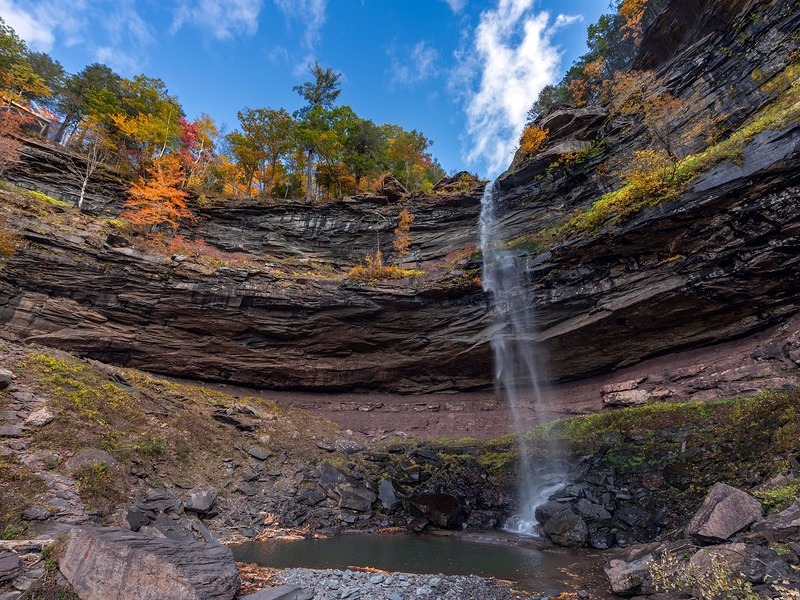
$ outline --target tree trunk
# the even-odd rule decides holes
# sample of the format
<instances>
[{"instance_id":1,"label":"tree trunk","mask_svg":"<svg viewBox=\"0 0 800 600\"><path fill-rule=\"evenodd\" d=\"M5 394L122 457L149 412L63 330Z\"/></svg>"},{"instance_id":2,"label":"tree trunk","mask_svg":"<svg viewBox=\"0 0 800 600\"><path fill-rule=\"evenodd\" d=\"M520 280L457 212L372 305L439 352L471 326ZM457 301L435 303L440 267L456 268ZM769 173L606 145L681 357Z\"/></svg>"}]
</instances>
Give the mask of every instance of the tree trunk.
<instances>
[{"instance_id":1,"label":"tree trunk","mask_svg":"<svg viewBox=\"0 0 800 600\"><path fill-rule=\"evenodd\" d=\"M85 191L87 187L89 177L88 175L83 178L79 199L77 203L77 208L82 211L82 207L85 197Z\"/></svg>"},{"instance_id":2,"label":"tree trunk","mask_svg":"<svg viewBox=\"0 0 800 600\"><path fill-rule=\"evenodd\" d=\"M308 155L306 173L306 194L305 199L307 204L313 203L312 195L313 181L313 176L314 154L312 150L308 150Z\"/></svg>"}]
</instances>

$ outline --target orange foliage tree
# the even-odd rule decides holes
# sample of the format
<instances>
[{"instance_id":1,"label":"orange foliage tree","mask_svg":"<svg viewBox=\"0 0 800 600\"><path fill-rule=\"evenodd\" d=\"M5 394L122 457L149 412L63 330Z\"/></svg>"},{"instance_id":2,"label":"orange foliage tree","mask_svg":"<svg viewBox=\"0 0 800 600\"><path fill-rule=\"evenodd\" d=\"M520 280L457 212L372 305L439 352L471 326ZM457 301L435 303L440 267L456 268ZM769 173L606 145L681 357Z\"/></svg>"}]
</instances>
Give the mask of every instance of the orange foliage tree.
<instances>
[{"instance_id":1,"label":"orange foliage tree","mask_svg":"<svg viewBox=\"0 0 800 600\"><path fill-rule=\"evenodd\" d=\"M619 7L619 14L624 20L621 30L623 33L623 39L633 38L635 44L638 46L641 40L643 21L648 2L647 0L624 0Z\"/></svg>"},{"instance_id":2,"label":"orange foliage tree","mask_svg":"<svg viewBox=\"0 0 800 600\"><path fill-rule=\"evenodd\" d=\"M415 218L406 208L403 208L398 215L398 226L394 230L393 248L397 256L401 257L407 254L411 243L410 234L410 228Z\"/></svg>"},{"instance_id":3,"label":"orange foliage tree","mask_svg":"<svg viewBox=\"0 0 800 600\"><path fill-rule=\"evenodd\" d=\"M548 130L540 128L537 125L531 124L524 130L520 140L520 146L519 150L522 155L527 156L531 156L537 152L545 140L549 132Z\"/></svg>"},{"instance_id":4,"label":"orange foliage tree","mask_svg":"<svg viewBox=\"0 0 800 600\"><path fill-rule=\"evenodd\" d=\"M194 220L194 216L186 204L187 192L181 189L184 178L179 161L175 156L166 155L152 161L138 181L131 184L129 192L129 198L126 202L121 216L132 224L148 227L152 230L165 223L174 231L183 219Z\"/></svg>"}]
</instances>

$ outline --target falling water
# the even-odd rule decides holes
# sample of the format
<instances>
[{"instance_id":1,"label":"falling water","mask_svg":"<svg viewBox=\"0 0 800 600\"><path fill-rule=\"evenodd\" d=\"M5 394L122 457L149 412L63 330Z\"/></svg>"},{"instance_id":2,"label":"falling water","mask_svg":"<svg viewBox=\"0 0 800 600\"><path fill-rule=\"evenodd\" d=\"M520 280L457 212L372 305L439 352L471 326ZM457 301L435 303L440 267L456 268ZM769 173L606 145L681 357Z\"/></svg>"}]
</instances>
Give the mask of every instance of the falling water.
<instances>
[{"instance_id":1,"label":"falling water","mask_svg":"<svg viewBox=\"0 0 800 600\"><path fill-rule=\"evenodd\" d=\"M523 533L535 533L537 529L534 513L536 506L542 503L563 484L557 468L541 459L535 461L524 439L525 427L523 416L526 411L535 410L541 414L543 398L540 385L542 381L541 357L534 350L536 330L534 307L526 301L524 281L527 258L518 251L510 250L504 242L497 217L493 183L488 183L481 200L480 239L483 261L483 287L492 297L494 323L492 328L491 342L495 359L496 387L505 396L514 416L519 456L519 488L520 512L508 519L507 528Z\"/></svg>"}]
</instances>

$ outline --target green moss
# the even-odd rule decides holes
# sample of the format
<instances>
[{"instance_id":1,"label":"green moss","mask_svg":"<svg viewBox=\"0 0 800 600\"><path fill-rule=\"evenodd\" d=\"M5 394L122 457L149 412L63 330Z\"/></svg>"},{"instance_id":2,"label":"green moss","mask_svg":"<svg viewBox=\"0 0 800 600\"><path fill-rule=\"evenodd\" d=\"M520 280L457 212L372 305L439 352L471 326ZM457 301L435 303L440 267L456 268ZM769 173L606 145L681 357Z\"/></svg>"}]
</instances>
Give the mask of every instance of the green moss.
<instances>
[{"instance_id":1,"label":"green moss","mask_svg":"<svg viewBox=\"0 0 800 600\"><path fill-rule=\"evenodd\" d=\"M27 190L23 193L31 199L38 202L48 204L55 206L61 206L68 207L72 206L70 203L56 199L48 195L38 191L34 190Z\"/></svg>"},{"instance_id":2,"label":"green moss","mask_svg":"<svg viewBox=\"0 0 800 600\"><path fill-rule=\"evenodd\" d=\"M790 506L800 495L800 480L794 480L785 486L775 489L759 491L753 493L762 503L765 508L770 512L778 512Z\"/></svg>"},{"instance_id":3,"label":"green moss","mask_svg":"<svg viewBox=\"0 0 800 600\"><path fill-rule=\"evenodd\" d=\"M597 233L602 226L611 221L617 222L647 207L677 198L696 179L715 165L726 160L741 162L745 144L756 135L768 129L779 129L800 120L800 62L787 67L781 75L774 77L762 87L766 93L781 92L777 99L763 108L749 123L723 141L713 145L701 152L688 156L674 164L666 166L651 181L657 181L659 185L642 186L634 180L617 190L607 193L589 207L575 214L560 224L539 233L533 238L544 242L556 242L578 236Z\"/></svg>"}]
</instances>

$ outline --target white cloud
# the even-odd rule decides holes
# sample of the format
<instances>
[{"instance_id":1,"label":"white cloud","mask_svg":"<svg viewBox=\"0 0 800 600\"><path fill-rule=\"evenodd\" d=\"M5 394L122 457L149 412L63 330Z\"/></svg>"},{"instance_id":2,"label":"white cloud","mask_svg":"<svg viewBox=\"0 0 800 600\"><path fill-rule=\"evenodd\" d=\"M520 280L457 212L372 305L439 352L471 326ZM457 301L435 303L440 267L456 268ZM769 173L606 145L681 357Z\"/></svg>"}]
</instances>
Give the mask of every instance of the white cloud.
<instances>
[{"instance_id":1,"label":"white cloud","mask_svg":"<svg viewBox=\"0 0 800 600\"><path fill-rule=\"evenodd\" d=\"M303 38L303 44L308 50L313 50L320 38L320 31L326 19L326 12L327 0L274 0L274 3L289 21L298 21L305 24L305 32Z\"/></svg>"},{"instance_id":2,"label":"white cloud","mask_svg":"<svg viewBox=\"0 0 800 600\"><path fill-rule=\"evenodd\" d=\"M554 25L554 29L565 27L583 21L583 15L571 15L559 14L556 19Z\"/></svg>"},{"instance_id":3,"label":"white cloud","mask_svg":"<svg viewBox=\"0 0 800 600\"><path fill-rule=\"evenodd\" d=\"M466 4L466 0L444 0L448 5L453 12L456 13L460 12Z\"/></svg>"},{"instance_id":4,"label":"white cloud","mask_svg":"<svg viewBox=\"0 0 800 600\"><path fill-rule=\"evenodd\" d=\"M468 163L486 161L490 174L495 175L508 166L518 143L521 132L526 122L528 110L542 88L556 79L561 55L550 39L555 26L549 26L549 13L534 11L534 0L498 0L496 8L484 11L468 48L462 49L456 56L460 63L452 75L450 84L452 90L467 89L464 99L467 119L466 142L470 145L465 157ZM479 76L479 84L475 90L475 81Z\"/></svg>"},{"instance_id":5,"label":"white cloud","mask_svg":"<svg viewBox=\"0 0 800 600\"><path fill-rule=\"evenodd\" d=\"M76 0L67 6L62 0L41 0L37 2L10 0L0 0L0 15L33 50L47 52L51 52L56 40L56 35L60 33L64 36L66 45L72 45L78 41L85 26L82 16L86 8L86 0Z\"/></svg>"},{"instance_id":6,"label":"white cloud","mask_svg":"<svg viewBox=\"0 0 800 600\"><path fill-rule=\"evenodd\" d=\"M438 70L436 64L439 58L439 52L434 48L430 46L423 40L409 48L405 48L408 54L398 59L396 48L390 48L388 52L391 60L390 83L393 85L410 86L437 75Z\"/></svg>"},{"instance_id":7,"label":"white cloud","mask_svg":"<svg viewBox=\"0 0 800 600\"><path fill-rule=\"evenodd\" d=\"M186 23L196 26L206 31L216 40L227 40L239 34L252 35L258 30L258 19L264 0L198 0L192 1L182 0L177 7L170 31L173 33Z\"/></svg>"}]
</instances>

